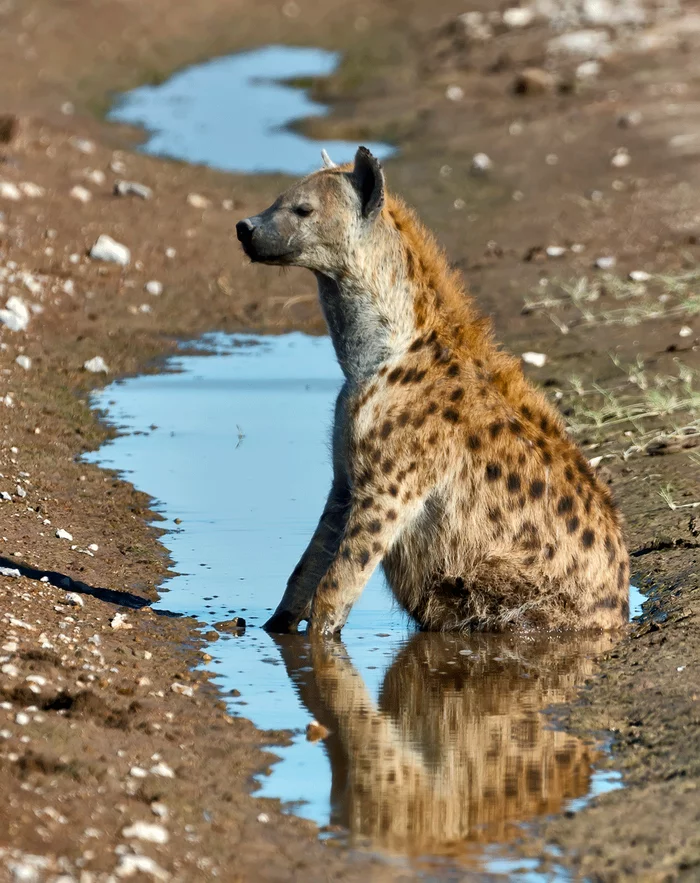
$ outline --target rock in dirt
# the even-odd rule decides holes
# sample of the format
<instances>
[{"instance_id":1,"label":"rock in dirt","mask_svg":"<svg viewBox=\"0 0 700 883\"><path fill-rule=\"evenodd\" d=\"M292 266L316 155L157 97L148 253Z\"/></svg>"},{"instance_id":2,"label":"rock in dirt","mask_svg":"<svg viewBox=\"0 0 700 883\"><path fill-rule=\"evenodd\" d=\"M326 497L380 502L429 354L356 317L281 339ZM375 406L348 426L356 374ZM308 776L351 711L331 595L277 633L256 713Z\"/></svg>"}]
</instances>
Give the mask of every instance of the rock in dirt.
<instances>
[{"instance_id":1,"label":"rock in dirt","mask_svg":"<svg viewBox=\"0 0 700 883\"><path fill-rule=\"evenodd\" d=\"M90 257L96 260L111 262L126 266L130 263L131 255L129 248L122 244L117 242L109 236L105 234L101 234L96 242L92 247L90 251Z\"/></svg>"},{"instance_id":2,"label":"rock in dirt","mask_svg":"<svg viewBox=\"0 0 700 883\"><path fill-rule=\"evenodd\" d=\"M71 189L70 194L71 198L83 203L91 201L92 197L92 193L86 188L80 185L76 185Z\"/></svg>"},{"instance_id":3,"label":"rock in dirt","mask_svg":"<svg viewBox=\"0 0 700 883\"><path fill-rule=\"evenodd\" d=\"M489 171L493 165L492 161L488 155L484 153L478 153L473 156L471 164L471 170L473 174L481 175Z\"/></svg>"},{"instance_id":4,"label":"rock in dirt","mask_svg":"<svg viewBox=\"0 0 700 883\"><path fill-rule=\"evenodd\" d=\"M84 362L83 368L91 373L108 373L109 369L104 359L100 356L96 356Z\"/></svg>"},{"instance_id":5,"label":"rock in dirt","mask_svg":"<svg viewBox=\"0 0 700 883\"><path fill-rule=\"evenodd\" d=\"M502 21L505 26L511 29L519 29L529 26L535 20L535 13L533 9L529 7L512 7L505 10L502 14Z\"/></svg>"},{"instance_id":6,"label":"rock in dirt","mask_svg":"<svg viewBox=\"0 0 700 883\"><path fill-rule=\"evenodd\" d=\"M614 268L616 264L616 258L613 256L602 256L597 258L594 265L596 269L606 270L610 270Z\"/></svg>"},{"instance_id":7,"label":"rock in dirt","mask_svg":"<svg viewBox=\"0 0 700 883\"><path fill-rule=\"evenodd\" d=\"M24 331L28 326L31 315L29 308L24 301L20 297L13 295L8 300L4 309L0 309L0 322L12 331Z\"/></svg>"},{"instance_id":8,"label":"rock in dirt","mask_svg":"<svg viewBox=\"0 0 700 883\"><path fill-rule=\"evenodd\" d=\"M84 599L78 594L74 592L68 592L65 597L65 601L68 605L82 608L85 604Z\"/></svg>"},{"instance_id":9,"label":"rock in dirt","mask_svg":"<svg viewBox=\"0 0 700 883\"><path fill-rule=\"evenodd\" d=\"M128 854L121 857L118 865L114 872L115 876L121 879L125 879L133 877L136 875L147 875L158 881L169 881L171 875L157 864L152 858L144 855L134 855Z\"/></svg>"},{"instance_id":10,"label":"rock in dirt","mask_svg":"<svg viewBox=\"0 0 700 883\"><path fill-rule=\"evenodd\" d=\"M145 200L151 199L153 195L152 189L145 185L137 182L122 180L118 180L114 186L114 195L122 197L133 195Z\"/></svg>"},{"instance_id":11,"label":"rock in dirt","mask_svg":"<svg viewBox=\"0 0 700 883\"><path fill-rule=\"evenodd\" d=\"M0 198L12 201L20 201L22 197L22 193L15 183L2 181L0 184Z\"/></svg>"},{"instance_id":12,"label":"rock in dirt","mask_svg":"<svg viewBox=\"0 0 700 883\"><path fill-rule=\"evenodd\" d=\"M557 79L554 74L540 68L530 67L522 70L516 77L513 86L513 90L516 94L525 95L530 95L550 93L554 92L557 86Z\"/></svg>"},{"instance_id":13,"label":"rock in dirt","mask_svg":"<svg viewBox=\"0 0 700 883\"><path fill-rule=\"evenodd\" d=\"M187 197L187 202L191 207L199 209L205 209L211 205L210 200L200 194L194 193L190 193Z\"/></svg>"},{"instance_id":14,"label":"rock in dirt","mask_svg":"<svg viewBox=\"0 0 700 883\"><path fill-rule=\"evenodd\" d=\"M564 54L587 57L592 59L605 57L611 54L612 48L610 37L607 31L602 29L583 29L562 34L549 40L547 47L549 53L555 55Z\"/></svg>"},{"instance_id":15,"label":"rock in dirt","mask_svg":"<svg viewBox=\"0 0 700 883\"><path fill-rule=\"evenodd\" d=\"M129 630L133 628L133 625L127 622L126 614L116 613L110 621L110 625L113 630Z\"/></svg>"},{"instance_id":16,"label":"rock in dirt","mask_svg":"<svg viewBox=\"0 0 700 883\"><path fill-rule=\"evenodd\" d=\"M55 534L57 538L66 540L71 541L73 540L73 536L67 531L60 528L56 530Z\"/></svg>"},{"instance_id":17,"label":"rock in dirt","mask_svg":"<svg viewBox=\"0 0 700 883\"><path fill-rule=\"evenodd\" d=\"M0 114L0 143L7 144L11 143L18 131L18 122L17 117L12 114Z\"/></svg>"},{"instance_id":18,"label":"rock in dirt","mask_svg":"<svg viewBox=\"0 0 700 883\"><path fill-rule=\"evenodd\" d=\"M162 283L157 280L149 280L145 286L145 290L150 294L154 296L160 296L163 291L163 287Z\"/></svg>"},{"instance_id":19,"label":"rock in dirt","mask_svg":"<svg viewBox=\"0 0 700 883\"><path fill-rule=\"evenodd\" d=\"M130 839L137 839L148 842L160 844L166 844L169 840L169 833L163 826L155 823L138 821L129 826L125 827L122 831L123 836Z\"/></svg>"},{"instance_id":20,"label":"rock in dirt","mask_svg":"<svg viewBox=\"0 0 700 883\"><path fill-rule=\"evenodd\" d=\"M25 370L30 370L32 366L31 358L23 354L19 354L15 359L16 364L17 364Z\"/></svg>"},{"instance_id":21,"label":"rock in dirt","mask_svg":"<svg viewBox=\"0 0 700 883\"><path fill-rule=\"evenodd\" d=\"M527 351L520 356L525 363L538 367L543 367L547 361L547 356L542 353Z\"/></svg>"}]
</instances>

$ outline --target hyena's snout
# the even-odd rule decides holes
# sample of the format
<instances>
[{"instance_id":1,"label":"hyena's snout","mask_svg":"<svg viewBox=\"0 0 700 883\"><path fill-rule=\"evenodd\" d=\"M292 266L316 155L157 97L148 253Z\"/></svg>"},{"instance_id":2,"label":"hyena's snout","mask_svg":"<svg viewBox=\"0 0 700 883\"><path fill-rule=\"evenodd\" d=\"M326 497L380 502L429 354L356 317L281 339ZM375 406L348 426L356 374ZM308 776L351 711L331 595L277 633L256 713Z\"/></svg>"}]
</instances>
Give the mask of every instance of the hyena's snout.
<instances>
[{"instance_id":1,"label":"hyena's snout","mask_svg":"<svg viewBox=\"0 0 700 883\"><path fill-rule=\"evenodd\" d=\"M240 221L236 225L237 236L247 257L252 261L270 264L289 264L297 257L299 252L294 243L296 239L292 231L280 229L285 225L280 223L280 219L269 210L258 215L246 218Z\"/></svg>"}]
</instances>

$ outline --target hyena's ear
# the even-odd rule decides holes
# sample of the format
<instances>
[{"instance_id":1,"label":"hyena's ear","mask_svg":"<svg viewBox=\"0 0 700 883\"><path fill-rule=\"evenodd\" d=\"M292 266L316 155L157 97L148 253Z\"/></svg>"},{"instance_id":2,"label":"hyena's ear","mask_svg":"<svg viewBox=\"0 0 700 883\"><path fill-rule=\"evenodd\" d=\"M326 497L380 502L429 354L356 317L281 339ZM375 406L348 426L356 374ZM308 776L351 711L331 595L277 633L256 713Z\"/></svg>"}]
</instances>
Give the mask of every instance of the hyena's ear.
<instances>
[{"instance_id":1,"label":"hyena's ear","mask_svg":"<svg viewBox=\"0 0 700 883\"><path fill-rule=\"evenodd\" d=\"M384 205L385 197L385 183L383 170L379 162L366 147L360 146L356 152L354 169L352 175L354 183L360 197L361 208L363 217L372 220L378 215Z\"/></svg>"}]
</instances>

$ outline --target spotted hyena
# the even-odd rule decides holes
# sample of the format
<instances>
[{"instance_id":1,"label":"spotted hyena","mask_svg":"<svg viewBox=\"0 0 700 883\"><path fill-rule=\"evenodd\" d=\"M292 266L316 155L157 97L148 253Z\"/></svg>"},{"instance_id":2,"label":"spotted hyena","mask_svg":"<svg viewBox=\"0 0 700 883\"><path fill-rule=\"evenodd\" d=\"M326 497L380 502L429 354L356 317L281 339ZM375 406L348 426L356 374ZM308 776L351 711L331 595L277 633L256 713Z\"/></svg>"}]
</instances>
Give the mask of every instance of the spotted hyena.
<instances>
[{"instance_id":1,"label":"spotted hyena","mask_svg":"<svg viewBox=\"0 0 700 883\"><path fill-rule=\"evenodd\" d=\"M571 439L553 405L524 378L518 361L496 347L487 321L481 317L432 236L402 201L386 192L383 168L366 148L359 147L353 165L336 167L324 156L324 168L293 185L266 210L237 224L237 235L251 261L309 268L317 278L320 301L345 381L337 399L333 433L333 482L316 532L288 582L284 597L266 626L271 631L293 631L306 618L314 635L338 632L379 562L397 600L424 630L502 630L509 627L560 629L613 629L628 619L628 557L621 535L620 520L609 493Z\"/></svg>"}]
</instances>

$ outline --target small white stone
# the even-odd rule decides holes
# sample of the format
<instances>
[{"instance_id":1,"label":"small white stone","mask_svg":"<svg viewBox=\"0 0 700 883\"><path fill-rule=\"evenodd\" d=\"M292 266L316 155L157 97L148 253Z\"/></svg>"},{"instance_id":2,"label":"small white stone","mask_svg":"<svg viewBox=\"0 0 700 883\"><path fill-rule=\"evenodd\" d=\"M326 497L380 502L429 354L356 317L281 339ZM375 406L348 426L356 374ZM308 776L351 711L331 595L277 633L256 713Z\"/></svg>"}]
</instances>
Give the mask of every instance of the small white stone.
<instances>
[{"instance_id":1,"label":"small white stone","mask_svg":"<svg viewBox=\"0 0 700 883\"><path fill-rule=\"evenodd\" d=\"M535 13L533 9L528 7L512 7L505 10L502 15L502 20L506 27L514 29L527 27L532 23L535 17Z\"/></svg>"},{"instance_id":2,"label":"small white stone","mask_svg":"<svg viewBox=\"0 0 700 883\"><path fill-rule=\"evenodd\" d=\"M529 352L522 353L521 358L526 363L541 368L547 363L547 356L542 353L527 351Z\"/></svg>"},{"instance_id":3,"label":"small white stone","mask_svg":"<svg viewBox=\"0 0 700 883\"><path fill-rule=\"evenodd\" d=\"M460 101L464 96L464 90L459 86L454 84L447 86L445 94L448 100L453 101Z\"/></svg>"},{"instance_id":4,"label":"small white stone","mask_svg":"<svg viewBox=\"0 0 700 883\"><path fill-rule=\"evenodd\" d=\"M610 36L606 30L600 29L585 29L576 31L570 31L549 40L547 47L549 53L554 54L564 53L592 58L600 58L609 55L612 51Z\"/></svg>"},{"instance_id":5,"label":"small white stone","mask_svg":"<svg viewBox=\"0 0 700 883\"><path fill-rule=\"evenodd\" d=\"M177 250L173 247L167 247L165 250L165 256L170 259L174 259L177 254Z\"/></svg>"},{"instance_id":6,"label":"small white stone","mask_svg":"<svg viewBox=\"0 0 700 883\"><path fill-rule=\"evenodd\" d=\"M260 824L265 824L269 823L270 819L268 814L264 813L260 813L257 817L258 822L262 823Z\"/></svg>"},{"instance_id":7,"label":"small white stone","mask_svg":"<svg viewBox=\"0 0 700 883\"><path fill-rule=\"evenodd\" d=\"M36 685L40 687L47 685L47 680L45 677L38 675L30 675L25 678L26 682Z\"/></svg>"},{"instance_id":8,"label":"small white stone","mask_svg":"<svg viewBox=\"0 0 700 883\"><path fill-rule=\"evenodd\" d=\"M88 170L85 175L88 180L97 185L100 186L104 184L106 180L106 174L101 170L98 169L94 170Z\"/></svg>"},{"instance_id":9,"label":"small white stone","mask_svg":"<svg viewBox=\"0 0 700 883\"><path fill-rule=\"evenodd\" d=\"M150 774L157 776L164 778L175 778L175 773L165 762L160 762L150 768Z\"/></svg>"},{"instance_id":10,"label":"small white stone","mask_svg":"<svg viewBox=\"0 0 700 883\"><path fill-rule=\"evenodd\" d=\"M71 541L73 540L73 536L67 531L61 528L60 528L55 531L55 536L60 539Z\"/></svg>"},{"instance_id":11,"label":"small white stone","mask_svg":"<svg viewBox=\"0 0 700 883\"><path fill-rule=\"evenodd\" d=\"M616 265L616 258L613 256L602 256L597 258L595 262L595 268L603 270L609 270L613 269Z\"/></svg>"},{"instance_id":12,"label":"small white stone","mask_svg":"<svg viewBox=\"0 0 700 883\"><path fill-rule=\"evenodd\" d=\"M89 202L92 198L92 193L86 188L80 185L75 185L70 192L70 196L74 199L83 203Z\"/></svg>"},{"instance_id":13,"label":"small white stone","mask_svg":"<svg viewBox=\"0 0 700 883\"><path fill-rule=\"evenodd\" d=\"M153 814L160 818L167 819L169 815L169 810L167 806L161 802L153 802L150 807Z\"/></svg>"},{"instance_id":14,"label":"small white stone","mask_svg":"<svg viewBox=\"0 0 700 883\"><path fill-rule=\"evenodd\" d=\"M101 234L96 242L92 247L90 253L90 257L96 260L118 263L123 266L129 265L131 258L131 254L128 247L116 241L106 234Z\"/></svg>"},{"instance_id":15,"label":"small white stone","mask_svg":"<svg viewBox=\"0 0 700 883\"><path fill-rule=\"evenodd\" d=\"M89 551L96 552L100 549L99 548L98 544L94 543L93 543L88 546Z\"/></svg>"},{"instance_id":16,"label":"small white stone","mask_svg":"<svg viewBox=\"0 0 700 883\"><path fill-rule=\"evenodd\" d=\"M150 294L154 296L158 296L162 294L163 290L163 286L161 282L156 280L149 280L145 286L145 290Z\"/></svg>"},{"instance_id":17,"label":"small white stone","mask_svg":"<svg viewBox=\"0 0 700 883\"><path fill-rule=\"evenodd\" d=\"M595 60L588 60L578 65L576 69L576 78L580 80L591 80L596 78L601 74L602 67L599 61Z\"/></svg>"},{"instance_id":18,"label":"small white stone","mask_svg":"<svg viewBox=\"0 0 700 883\"><path fill-rule=\"evenodd\" d=\"M109 371L107 364L101 356L96 356L83 363L83 368L91 373L108 373Z\"/></svg>"},{"instance_id":19,"label":"small white stone","mask_svg":"<svg viewBox=\"0 0 700 883\"><path fill-rule=\"evenodd\" d=\"M74 592L68 592L65 597L65 602L71 606L80 607L84 607L85 603L81 595Z\"/></svg>"},{"instance_id":20,"label":"small white stone","mask_svg":"<svg viewBox=\"0 0 700 883\"><path fill-rule=\"evenodd\" d=\"M8 641L0 647L3 652L9 653L13 653L17 651L19 644L15 641Z\"/></svg>"},{"instance_id":21,"label":"small white stone","mask_svg":"<svg viewBox=\"0 0 700 883\"><path fill-rule=\"evenodd\" d=\"M15 362L21 367L25 370L30 370L32 366L31 358L23 354L21 354L16 357Z\"/></svg>"},{"instance_id":22,"label":"small white stone","mask_svg":"<svg viewBox=\"0 0 700 883\"><path fill-rule=\"evenodd\" d=\"M16 568L4 567L0 567L0 575L5 577L16 578L20 578L21 576L20 570Z\"/></svg>"},{"instance_id":23,"label":"small white stone","mask_svg":"<svg viewBox=\"0 0 700 883\"><path fill-rule=\"evenodd\" d=\"M129 775L134 778L145 778L148 776L148 772L144 769L138 766L134 766L129 770Z\"/></svg>"},{"instance_id":24,"label":"small white stone","mask_svg":"<svg viewBox=\"0 0 700 883\"><path fill-rule=\"evenodd\" d=\"M632 281L642 283L650 281L652 277L650 273L640 270L634 270L629 273L629 279Z\"/></svg>"},{"instance_id":25,"label":"small white stone","mask_svg":"<svg viewBox=\"0 0 700 883\"><path fill-rule=\"evenodd\" d=\"M559 258L565 255L567 250L565 247L559 246L549 246L546 250L547 256L551 258Z\"/></svg>"},{"instance_id":26,"label":"small white stone","mask_svg":"<svg viewBox=\"0 0 700 883\"><path fill-rule=\"evenodd\" d=\"M484 153L478 153L473 156L471 163L471 169L473 173L482 174L488 171L492 168L493 164L489 156Z\"/></svg>"},{"instance_id":27,"label":"small white stone","mask_svg":"<svg viewBox=\"0 0 700 883\"><path fill-rule=\"evenodd\" d=\"M116 877L122 879L131 878L137 874L144 875L149 875L155 880L164 882L170 880L171 875L157 864L154 859L144 855L125 854L121 856L120 861L114 873Z\"/></svg>"},{"instance_id":28,"label":"small white stone","mask_svg":"<svg viewBox=\"0 0 700 883\"><path fill-rule=\"evenodd\" d=\"M14 294L7 300L5 309L0 309L0 320L10 331L24 331L28 326L31 316L29 308L22 298Z\"/></svg>"},{"instance_id":29,"label":"small white stone","mask_svg":"<svg viewBox=\"0 0 700 883\"><path fill-rule=\"evenodd\" d=\"M11 663L4 663L0 669L1 673L9 677L18 677L20 673L18 667Z\"/></svg>"},{"instance_id":30,"label":"small white stone","mask_svg":"<svg viewBox=\"0 0 700 883\"><path fill-rule=\"evenodd\" d=\"M86 139L76 137L72 137L70 140L71 145L80 152L87 155L94 153L95 147L94 143Z\"/></svg>"},{"instance_id":31,"label":"small white stone","mask_svg":"<svg viewBox=\"0 0 700 883\"><path fill-rule=\"evenodd\" d=\"M152 189L140 183L131 181L119 180L114 184L114 194L122 197L131 195L136 196L142 199L147 200L151 198L153 194Z\"/></svg>"},{"instance_id":32,"label":"small white stone","mask_svg":"<svg viewBox=\"0 0 700 883\"><path fill-rule=\"evenodd\" d=\"M29 198L41 198L45 193L45 189L31 182L20 182L19 187L22 193Z\"/></svg>"},{"instance_id":33,"label":"small white stone","mask_svg":"<svg viewBox=\"0 0 700 883\"><path fill-rule=\"evenodd\" d=\"M691 336L693 332L691 326L683 326L679 331L679 337L686 338Z\"/></svg>"},{"instance_id":34,"label":"small white stone","mask_svg":"<svg viewBox=\"0 0 700 883\"><path fill-rule=\"evenodd\" d=\"M30 716L24 712L18 712L15 717L15 722L17 725L24 726L28 725L31 721Z\"/></svg>"},{"instance_id":35,"label":"small white stone","mask_svg":"<svg viewBox=\"0 0 700 883\"><path fill-rule=\"evenodd\" d=\"M618 149L611 159L611 165L617 168L623 168L629 165L631 161L630 154L624 149Z\"/></svg>"},{"instance_id":36,"label":"small white stone","mask_svg":"<svg viewBox=\"0 0 700 883\"><path fill-rule=\"evenodd\" d=\"M111 628L115 630L128 630L133 628L132 624L129 623L125 620L127 619L126 614L116 613L110 622Z\"/></svg>"},{"instance_id":37,"label":"small white stone","mask_svg":"<svg viewBox=\"0 0 700 883\"><path fill-rule=\"evenodd\" d=\"M161 825L150 822L137 821L131 825L126 827L122 831L122 835L127 838L131 838L153 843L162 844L166 844L169 839L168 831Z\"/></svg>"},{"instance_id":38,"label":"small white stone","mask_svg":"<svg viewBox=\"0 0 700 883\"><path fill-rule=\"evenodd\" d=\"M9 201L20 201L22 197L22 194L19 188L13 182L0 182L0 197Z\"/></svg>"},{"instance_id":39,"label":"small white stone","mask_svg":"<svg viewBox=\"0 0 700 883\"><path fill-rule=\"evenodd\" d=\"M210 204L210 200L200 194L196 193L190 193L187 197L187 203L192 207L198 209L206 209Z\"/></svg>"},{"instance_id":40,"label":"small white stone","mask_svg":"<svg viewBox=\"0 0 700 883\"><path fill-rule=\"evenodd\" d=\"M188 697L192 697L194 695L194 691L192 687L187 685L182 684L175 681L171 686L171 691L178 694Z\"/></svg>"}]
</instances>

